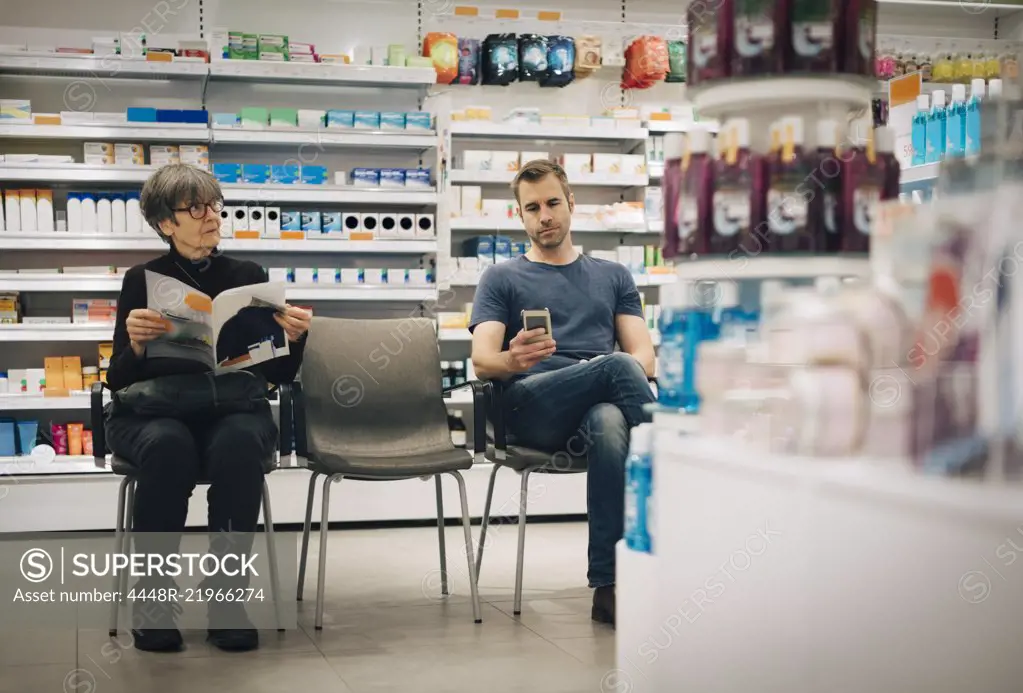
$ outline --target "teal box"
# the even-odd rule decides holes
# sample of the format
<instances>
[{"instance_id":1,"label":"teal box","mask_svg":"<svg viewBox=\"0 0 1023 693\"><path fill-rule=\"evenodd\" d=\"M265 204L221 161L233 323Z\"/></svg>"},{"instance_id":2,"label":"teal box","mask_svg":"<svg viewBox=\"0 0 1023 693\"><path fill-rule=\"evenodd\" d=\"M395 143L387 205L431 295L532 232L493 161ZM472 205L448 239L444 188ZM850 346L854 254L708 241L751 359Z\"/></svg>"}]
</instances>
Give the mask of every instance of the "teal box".
<instances>
[{"instance_id":1,"label":"teal box","mask_svg":"<svg viewBox=\"0 0 1023 693\"><path fill-rule=\"evenodd\" d=\"M354 118L354 127L357 129L371 129L378 130L381 126L380 113L373 111L355 111Z\"/></svg>"},{"instance_id":2,"label":"teal box","mask_svg":"<svg viewBox=\"0 0 1023 693\"><path fill-rule=\"evenodd\" d=\"M298 211L291 210L281 211L281 231L302 231L302 226L301 213Z\"/></svg>"},{"instance_id":3,"label":"teal box","mask_svg":"<svg viewBox=\"0 0 1023 693\"><path fill-rule=\"evenodd\" d=\"M289 185L298 183L300 176L300 168L296 165L272 165L270 168L270 182L276 184L287 184Z\"/></svg>"},{"instance_id":4,"label":"teal box","mask_svg":"<svg viewBox=\"0 0 1023 693\"><path fill-rule=\"evenodd\" d=\"M326 115L327 123L327 127L344 128L350 129L354 127L355 117L355 112L347 110L328 110Z\"/></svg>"},{"instance_id":5,"label":"teal box","mask_svg":"<svg viewBox=\"0 0 1023 693\"><path fill-rule=\"evenodd\" d=\"M264 184L268 183L270 176L270 166L262 164L244 164L242 167L242 182L253 184Z\"/></svg>"},{"instance_id":6,"label":"teal box","mask_svg":"<svg viewBox=\"0 0 1023 693\"><path fill-rule=\"evenodd\" d=\"M342 212L322 212L322 234L339 235L343 235L342 218Z\"/></svg>"},{"instance_id":7,"label":"teal box","mask_svg":"<svg viewBox=\"0 0 1023 693\"><path fill-rule=\"evenodd\" d=\"M406 130L406 117L404 113L398 112L382 112L380 115L380 130Z\"/></svg>"},{"instance_id":8,"label":"teal box","mask_svg":"<svg viewBox=\"0 0 1023 693\"><path fill-rule=\"evenodd\" d=\"M321 219L321 213L318 211L303 211L301 214L301 230L306 232L308 234L318 234L322 232Z\"/></svg>"},{"instance_id":9,"label":"teal box","mask_svg":"<svg viewBox=\"0 0 1023 693\"><path fill-rule=\"evenodd\" d=\"M237 113L215 113L213 116L213 124L216 126L224 126L235 127L240 125L240 119Z\"/></svg>"},{"instance_id":10,"label":"teal box","mask_svg":"<svg viewBox=\"0 0 1023 693\"><path fill-rule=\"evenodd\" d=\"M427 112L411 112L405 114L405 128L409 130L432 130L432 114Z\"/></svg>"}]
</instances>

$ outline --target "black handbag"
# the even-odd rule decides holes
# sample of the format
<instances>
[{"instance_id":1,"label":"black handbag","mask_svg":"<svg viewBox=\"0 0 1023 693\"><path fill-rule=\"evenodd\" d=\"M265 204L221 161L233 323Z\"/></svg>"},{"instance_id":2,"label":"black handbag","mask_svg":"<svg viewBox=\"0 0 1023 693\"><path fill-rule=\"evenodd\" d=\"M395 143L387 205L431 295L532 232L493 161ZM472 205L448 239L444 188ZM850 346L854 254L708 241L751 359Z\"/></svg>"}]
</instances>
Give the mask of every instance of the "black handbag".
<instances>
[{"instance_id":1,"label":"black handbag","mask_svg":"<svg viewBox=\"0 0 1023 693\"><path fill-rule=\"evenodd\" d=\"M114 416L125 414L150 417L165 417L183 419L215 418L234 413L252 412L267 406L269 390L267 381L262 375L243 370L220 374L208 373L169 375L138 382L113 393L109 415Z\"/></svg>"}]
</instances>

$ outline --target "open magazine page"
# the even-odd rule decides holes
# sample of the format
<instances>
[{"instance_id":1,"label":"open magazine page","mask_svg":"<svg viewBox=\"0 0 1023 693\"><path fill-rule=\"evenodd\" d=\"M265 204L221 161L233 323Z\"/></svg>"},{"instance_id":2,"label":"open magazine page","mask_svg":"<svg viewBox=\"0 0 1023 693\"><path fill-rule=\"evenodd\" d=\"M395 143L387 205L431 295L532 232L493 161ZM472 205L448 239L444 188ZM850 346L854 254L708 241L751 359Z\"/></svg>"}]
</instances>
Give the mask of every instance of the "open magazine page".
<instances>
[{"instance_id":1,"label":"open magazine page","mask_svg":"<svg viewBox=\"0 0 1023 693\"><path fill-rule=\"evenodd\" d=\"M181 281L146 269L147 307L161 315L168 331L146 345L147 357L188 359L202 362L210 368L214 367L214 339L212 305L210 297Z\"/></svg>"},{"instance_id":2,"label":"open magazine page","mask_svg":"<svg viewBox=\"0 0 1023 693\"><path fill-rule=\"evenodd\" d=\"M217 371L225 371L242 369L290 354L286 333L273 317L276 313L285 309L285 285L262 283L240 287L223 292L213 301L213 342L216 346L215 354Z\"/></svg>"}]
</instances>

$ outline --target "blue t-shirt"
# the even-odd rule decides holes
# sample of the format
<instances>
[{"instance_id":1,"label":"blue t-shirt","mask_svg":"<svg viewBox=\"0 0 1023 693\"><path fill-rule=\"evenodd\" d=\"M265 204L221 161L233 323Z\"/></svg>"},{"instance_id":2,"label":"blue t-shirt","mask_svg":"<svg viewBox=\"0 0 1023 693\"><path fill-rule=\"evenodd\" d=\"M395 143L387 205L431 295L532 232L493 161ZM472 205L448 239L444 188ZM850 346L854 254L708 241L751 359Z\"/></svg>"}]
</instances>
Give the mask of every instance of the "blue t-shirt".
<instances>
[{"instance_id":1,"label":"blue t-shirt","mask_svg":"<svg viewBox=\"0 0 1023 693\"><path fill-rule=\"evenodd\" d=\"M482 275L475 294L469 331L482 323L492 321L503 323L506 327L502 350L508 350L511 339L522 329L521 311L549 309L556 348L555 354L514 378L557 369L599 356L613 353L616 345L615 317L622 314L643 317L640 295L630 271L619 263L581 255L568 265L555 265L533 262L523 256L491 266Z\"/></svg>"}]
</instances>

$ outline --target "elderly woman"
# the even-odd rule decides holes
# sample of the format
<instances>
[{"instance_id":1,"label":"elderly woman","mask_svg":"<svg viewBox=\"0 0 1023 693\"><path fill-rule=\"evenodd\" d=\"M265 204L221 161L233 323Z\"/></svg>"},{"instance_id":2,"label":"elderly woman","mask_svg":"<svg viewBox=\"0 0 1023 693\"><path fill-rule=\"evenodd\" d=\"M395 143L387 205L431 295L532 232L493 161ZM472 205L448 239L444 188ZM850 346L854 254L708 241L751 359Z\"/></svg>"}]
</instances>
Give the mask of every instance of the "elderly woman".
<instances>
[{"instance_id":1,"label":"elderly woman","mask_svg":"<svg viewBox=\"0 0 1023 693\"><path fill-rule=\"evenodd\" d=\"M133 526L139 543L146 546L148 532L178 538L185 526L189 498L200 477L208 479L208 528L210 532L254 533L260 508L265 463L276 450L277 430L268 401L253 412L232 413L213 420L198 420L185 416L156 418L113 410L107 419L106 434L110 449L138 467ZM148 179L141 194L141 210L147 222L170 247L164 255L126 272L118 302L113 354L106 381L115 392L141 381L210 371L208 365L195 360L147 355L147 347L166 330L161 315L148 307L146 269L182 282L214 299L225 290L268 281L263 269L253 262L237 260L218 253L223 196L218 183L210 173L187 165L172 165L161 168ZM307 312L289 305L274 317L289 339L289 354L254 365L247 369L275 384L293 381L301 364L305 338L312 318ZM177 651L183 646L170 604L150 603L141 609L136 602L133 623L135 648L153 651ZM250 650L258 646L258 635L245 616L242 604L211 605L209 641L224 650ZM138 588L167 586L156 578L142 579ZM177 545L157 548L150 537L148 546L155 551L177 551Z\"/></svg>"}]
</instances>

